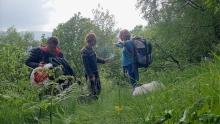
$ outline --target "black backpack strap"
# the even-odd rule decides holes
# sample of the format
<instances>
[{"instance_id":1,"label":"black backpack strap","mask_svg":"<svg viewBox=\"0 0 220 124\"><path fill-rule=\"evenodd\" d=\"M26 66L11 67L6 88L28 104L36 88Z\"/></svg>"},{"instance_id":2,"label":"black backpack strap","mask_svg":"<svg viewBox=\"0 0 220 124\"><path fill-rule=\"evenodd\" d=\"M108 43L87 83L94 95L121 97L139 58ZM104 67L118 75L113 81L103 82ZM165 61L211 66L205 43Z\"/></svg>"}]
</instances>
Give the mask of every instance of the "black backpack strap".
<instances>
[{"instance_id":1,"label":"black backpack strap","mask_svg":"<svg viewBox=\"0 0 220 124\"><path fill-rule=\"evenodd\" d=\"M133 46L134 56L133 54L134 57L134 61L136 65L138 63L137 58L137 50L136 46L134 42L135 39L131 39L133 40L131 41Z\"/></svg>"}]
</instances>

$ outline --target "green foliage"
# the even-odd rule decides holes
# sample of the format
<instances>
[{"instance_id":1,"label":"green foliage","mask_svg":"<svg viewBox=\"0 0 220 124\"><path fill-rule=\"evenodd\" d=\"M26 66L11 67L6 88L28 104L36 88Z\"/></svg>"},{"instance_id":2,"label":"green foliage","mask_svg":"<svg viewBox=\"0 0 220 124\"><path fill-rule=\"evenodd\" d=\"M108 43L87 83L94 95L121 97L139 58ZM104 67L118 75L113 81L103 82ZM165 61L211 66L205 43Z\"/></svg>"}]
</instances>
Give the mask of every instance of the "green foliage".
<instances>
[{"instance_id":1,"label":"green foliage","mask_svg":"<svg viewBox=\"0 0 220 124\"><path fill-rule=\"evenodd\" d=\"M41 46L45 46L47 41L46 37L45 39L45 34L42 34L40 42L41 42Z\"/></svg>"},{"instance_id":2,"label":"green foliage","mask_svg":"<svg viewBox=\"0 0 220 124\"><path fill-rule=\"evenodd\" d=\"M82 68L80 52L82 48L85 44L85 42L84 42L86 34L92 31L94 31L95 27L94 23L93 25L90 19L86 18L84 18L78 13L79 14L75 14L70 20L63 24L61 24L53 31L53 35L58 37L58 38L60 42L60 46L65 56L72 65L76 70L79 74L82 74Z\"/></svg>"},{"instance_id":3,"label":"green foliage","mask_svg":"<svg viewBox=\"0 0 220 124\"><path fill-rule=\"evenodd\" d=\"M0 67L1 67L0 74L0 110L1 108L0 115L0 122L5 124L10 123L44 123L45 119L47 124L51 120L60 113L55 109L63 109L63 104L61 104L73 94L76 92L63 92L58 96L50 95L46 99L42 99L39 94L41 94L47 87L38 88L32 86L29 79L28 80L30 70L24 65L24 60L27 54L26 49L18 48L15 43L11 44L1 44L0 51L0 62L1 60ZM51 76L55 75L55 70L51 70L50 73ZM72 77L58 77L63 79L66 78L74 78ZM74 107L75 102L73 102L72 106L68 108ZM56 112L56 114L50 114L53 116L49 116L49 113L53 113ZM50 83L55 85L54 81ZM53 93L53 90L50 92Z\"/></svg>"},{"instance_id":4,"label":"green foliage","mask_svg":"<svg viewBox=\"0 0 220 124\"><path fill-rule=\"evenodd\" d=\"M92 10L94 18L93 18L92 22L98 29L99 30L95 30L96 36L97 34L97 38L98 44L97 42L97 47L96 52L97 50L98 55L104 58L107 58L111 56L111 54L114 54L113 46L112 43L114 43L116 38L116 34L114 30L115 26L115 20L114 15L110 14L109 10L104 11L104 9L99 5L98 4L98 8Z\"/></svg>"},{"instance_id":5,"label":"green foliage","mask_svg":"<svg viewBox=\"0 0 220 124\"><path fill-rule=\"evenodd\" d=\"M110 12L103 12L103 10L95 9L94 11L93 9L94 16L94 20L89 19L81 16L80 13L74 15L70 20L63 24L61 24L53 31L53 35L58 37L58 38L60 42L60 47L61 47L63 51L65 56L72 65L74 69L76 69L78 75L83 76L83 70L81 58L80 53L81 53L81 49L86 45L85 40L86 35L90 32L94 32L96 34L97 38L97 43L98 49L96 49L98 56L105 58L110 56L110 53L114 53L113 52L111 48L115 35L113 31L114 21L113 16L108 13Z\"/></svg>"},{"instance_id":6,"label":"green foliage","mask_svg":"<svg viewBox=\"0 0 220 124\"><path fill-rule=\"evenodd\" d=\"M15 44L17 43L10 44L6 43L8 44L1 44L0 47L0 62L1 60L0 66L1 70L0 71L0 105L1 103L0 108L1 109L0 116L1 123L9 123L28 122L32 123L37 122L32 118L34 118L35 112L35 108L34 106L32 111L25 109L24 110L24 106L28 105L32 106L35 102L37 94L36 95L37 91L31 87L30 82L29 84L28 78L29 72L27 68L24 64L24 60L26 56L26 50L21 47L20 48Z\"/></svg>"},{"instance_id":7,"label":"green foliage","mask_svg":"<svg viewBox=\"0 0 220 124\"><path fill-rule=\"evenodd\" d=\"M105 123L110 124L135 124L133 123L142 124L168 124L172 123L183 124L220 124L220 104L219 100L220 86L220 59L217 55L213 61L205 61L197 65L186 63L184 70L179 70L172 68L173 64L170 56L173 56L182 63L200 61L202 56L207 56L211 50L220 51L218 42L219 34L218 30L219 26L219 2L210 0L196 1L202 7L196 9L188 5L183 8L184 1L179 0L175 1L171 0L167 0L163 6L157 6L162 1L152 0L138 0L141 8L150 24L149 26L136 26L132 32L134 35L143 36L151 41L154 45L154 64L148 69L140 69L140 83L147 83L153 80L161 81L167 88L140 96L135 97L131 96L131 92L127 78L121 73L119 50L112 46L117 32L114 28L114 16L110 14L108 10L104 11L100 6L93 10L94 19L84 18L79 13L74 15L70 20L65 23L61 24L53 31L53 35L58 37L60 41L60 45L65 56L77 72L78 77L83 77L83 72L80 54L81 48L85 45L84 41L87 33L92 32L96 33L97 37L97 46L96 50L98 55L104 58L114 56L112 63L107 65L101 66L100 74L102 85L102 92L98 101L82 104L76 101L77 97L82 95L85 87L73 85L71 91L66 91L56 96L52 93L44 98L38 96L45 88L32 87L28 78L29 72L28 68L24 66L24 61L27 55L27 48L39 44L34 41L32 33L19 34L14 27L9 28L7 32L0 36L0 117L0 122L5 124L10 123L39 123L46 124L50 123L59 124L101 124ZM50 72L55 75L54 69ZM46 39L42 35L42 41ZM62 78L73 78L71 77L59 77ZM54 86L55 82L50 82Z\"/></svg>"},{"instance_id":8,"label":"green foliage","mask_svg":"<svg viewBox=\"0 0 220 124\"><path fill-rule=\"evenodd\" d=\"M158 7L159 5L158 3L161 1L157 0L137 0L137 2L136 7L141 9L141 13L142 13L144 18L147 20L150 25L154 24L158 21L160 20L159 11Z\"/></svg>"},{"instance_id":9,"label":"green foliage","mask_svg":"<svg viewBox=\"0 0 220 124\"><path fill-rule=\"evenodd\" d=\"M193 63L201 61L203 57L210 56L210 51L215 51L215 47L219 42L219 15L220 15L219 11L216 11L216 8L219 8L219 2L210 0L196 0L192 2L189 0L184 1L180 0L169 0L165 1L149 0L138 0L137 6L141 11L144 17L151 24L143 29L137 31L138 26L132 31L137 35L141 35L152 40L152 42L156 43L163 47L168 53L172 53L173 56L183 63L189 62ZM159 60L165 56L161 50L156 50L155 53L159 59Z\"/></svg>"},{"instance_id":10,"label":"green foliage","mask_svg":"<svg viewBox=\"0 0 220 124\"><path fill-rule=\"evenodd\" d=\"M97 9L93 9L92 11L94 16L93 20L94 24L100 28L100 30L104 31L106 33L106 37L108 34L112 34L114 32L115 20L114 15L110 14L109 10L104 11L104 10L99 4Z\"/></svg>"},{"instance_id":11,"label":"green foliage","mask_svg":"<svg viewBox=\"0 0 220 124\"><path fill-rule=\"evenodd\" d=\"M7 31L6 33L7 35L6 36L1 38L2 42L1 40L1 43L16 43L21 42L22 38L22 36L21 38L19 34L14 27L10 27Z\"/></svg>"},{"instance_id":12,"label":"green foliage","mask_svg":"<svg viewBox=\"0 0 220 124\"><path fill-rule=\"evenodd\" d=\"M161 71L161 72L150 70L147 72L141 72L141 82L148 82L154 80L158 80L163 82L166 86L165 90L158 91L148 94L144 96L132 97L131 94L131 90L128 90L128 85L119 85L115 86L115 80L108 80L102 79L103 83L103 91L100 100L94 103L82 105L84 104L77 105L75 113L77 113L75 117L72 121L76 123L124 123L134 123L143 124L147 123L152 124L158 124L163 123L167 124L171 123L190 124L188 123L197 124L218 124L220 120L219 119L219 109L220 105L219 100L219 95L218 95L220 91L219 80L219 60L215 60L217 61L213 63L205 63L200 66L195 66L183 71L173 70ZM121 80L118 78L118 82L122 84Z\"/></svg>"},{"instance_id":13,"label":"green foliage","mask_svg":"<svg viewBox=\"0 0 220 124\"><path fill-rule=\"evenodd\" d=\"M34 38L33 34L29 32L21 33L17 32L15 28L14 27L10 27L6 32L1 35L0 36L0 44L12 44L17 46L23 49L26 49L31 46L34 47L38 46L38 42L34 40Z\"/></svg>"},{"instance_id":14,"label":"green foliage","mask_svg":"<svg viewBox=\"0 0 220 124\"><path fill-rule=\"evenodd\" d=\"M220 11L220 1L218 0L204 0L205 3L207 7L212 9L214 12L214 14L218 14Z\"/></svg>"},{"instance_id":15,"label":"green foliage","mask_svg":"<svg viewBox=\"0 0 220 124\"><path fill-rule=\"evenodd\" d=\"M1 63L0 64L0 69L1 67L0 74L2 83L5 82L17 82L17 81L22 79L26 79L27 75L28 75L27 71L27 67L25 67L24 62L25 57L27 53L25 53L25 49L18 48L16 45L2 44L0 46L0 59Z\"/></svg>"}]
</instances>

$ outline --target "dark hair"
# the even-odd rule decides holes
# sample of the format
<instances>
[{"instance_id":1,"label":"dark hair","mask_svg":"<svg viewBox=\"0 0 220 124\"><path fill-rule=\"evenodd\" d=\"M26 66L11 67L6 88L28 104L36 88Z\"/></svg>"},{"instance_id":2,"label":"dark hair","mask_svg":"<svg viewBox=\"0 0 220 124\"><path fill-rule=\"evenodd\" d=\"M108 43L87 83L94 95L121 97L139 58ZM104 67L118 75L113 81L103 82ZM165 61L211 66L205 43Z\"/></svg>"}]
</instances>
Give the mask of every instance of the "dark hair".
<instances>
[{"instance_id":1,"label":"dark hair","mask_svg":"<svg viewBox=\"0 0 220 124\"><path fill-rule=\"evenodd\" d=\"M89 33L87 34L85 39L86 43L88 43L92 41L96 40L96 36L95 33Z\"/></svg>"},{"instance_id":2,"label":"dark hair","mask_svg":"<svg viewBox=\"0 0 220 124\"><path fill-rule=\"evenodd\" d=\"M130 32L126 29L122 30L121 29L119 36L121 39L122 40L126 40L124 41L129 40L130 40L131 36Z\"/></svg>"},{"instance_id":3,"label":"dark hair","mask_svg":"<svg viewBox=\"0 0 220 124\"><path fill-rule=\"evenodd\" d=\"M57 38L58 37L51 36L53 37L49 37L47 41L47 43L52 43L57 46L59 42Z\"/></svg>"}]
</instances>

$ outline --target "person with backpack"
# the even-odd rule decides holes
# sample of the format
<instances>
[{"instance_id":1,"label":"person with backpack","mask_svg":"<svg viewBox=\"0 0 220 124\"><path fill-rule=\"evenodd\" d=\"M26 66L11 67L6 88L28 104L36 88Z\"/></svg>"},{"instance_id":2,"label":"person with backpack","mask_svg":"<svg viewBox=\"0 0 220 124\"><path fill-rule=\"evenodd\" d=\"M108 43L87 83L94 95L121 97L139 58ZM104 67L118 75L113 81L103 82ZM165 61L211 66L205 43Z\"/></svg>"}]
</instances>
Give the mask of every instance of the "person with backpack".
<instances>
[{"instance_id":1,"label":"person with backpack","mask_svg":"<svg viewBox=\"0 0 220 124\"><path fill-rule=\"evenodd\" d=\"M62 65L62 71L63 75L74 76L75 76L75 73L68 63L64 58L63 53L62 53L60 48L58 48L58 44L59 42L57 38L55 37L49 37L47 41L46 46L34 48L30 51L30 54L28 58L26 59L25 64L29 67L33 69L40 67L43 67L49 64L51 64L52 67L56 67L57 66ZM42 82L45 78L48 78L48 74L44 73L36 72L34 75L34 80L38 82ZM59 84L66 82L63 80L59 80L58 83L61 83ZM68 86L71 85L70 81L69 83L68 81Z\"/></svg>"},{"instance_id":2,"label":"person with backpack","mask_svg":"<svg viewBox=\"0 0 220 124\"><path fill-rule=\"evenodd\" d=\"M141 84L136 83L139 81L139 73L138 68L147 67L148 67L152 60L151 54L151 50L149 49L152 49L150 44L148 45L146 41L143 39L138 37L131 39L131 35L129 31L126 29L122 30L121 30L119 34L119 40L116 46L122 48L121 53L121 63L123 67L124 71L124 73L127 73L129 77L130 81L130 83L134 89Z\"/></svg>"},{"instance_id":3,"label":"person with backpack","mask_svg":"<svg viewBox=\"0 0 220 124\"><path fill-rule=\"evenodd\" d=\"M127 73L129 77L130 81L130 83L134 89L137 85L137 81L139 80L139 74L137 65L135 59L135 53L134 49L135 49L131 39L131 35L129 31L126 29L123 30L121 30L119 34L119 40L117 44L115 45L118 47L122 48L121 53L121 63L125 74L126 73Z\"/></svg>"},{"instance_id":4,"label":"person with backpack","mask_svg":"<svg viewBox=\"0 0 220 124\"><path fill-rule=\"evenodd\" d=\"M99 75L97 64L98 63L104 64L108 62L109 61L98 57L97 56L93 48L96 44L96 37L95 33L88 33L85 39L86 45L86 46L82 48L81 53L81 55L84 67L86 80L89 82L88 87L90 92L89 96L90 96L95 99L98 99L98 95L100 95L101 89L101 84L100 80Z\"/></svg>"}]
</instances>

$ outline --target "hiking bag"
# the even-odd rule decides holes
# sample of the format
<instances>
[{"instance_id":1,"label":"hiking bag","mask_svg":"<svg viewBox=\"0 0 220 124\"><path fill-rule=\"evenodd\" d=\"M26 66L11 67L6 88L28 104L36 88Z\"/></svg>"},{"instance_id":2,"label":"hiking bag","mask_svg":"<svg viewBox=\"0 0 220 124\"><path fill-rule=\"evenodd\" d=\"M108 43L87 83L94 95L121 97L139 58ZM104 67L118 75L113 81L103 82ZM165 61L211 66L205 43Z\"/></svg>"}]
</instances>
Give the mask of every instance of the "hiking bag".
<instances>
[{"instance_id":1,"label":"hiking bag","mask_svg":"<svg viewBox=\"0 0 220 124\"><path fill-rule=\"evenodd\" d=\"M140 68L147 68L152 62L152 45L151 43L146 41L146 39L135 37L137 38L134 38L132 39L135 51L135 59L137 63L139 69Z\"/></svg>"}]
</instances>

